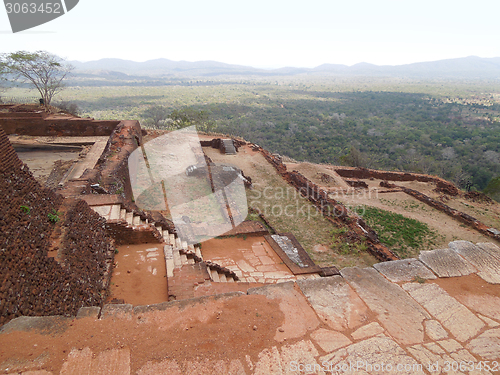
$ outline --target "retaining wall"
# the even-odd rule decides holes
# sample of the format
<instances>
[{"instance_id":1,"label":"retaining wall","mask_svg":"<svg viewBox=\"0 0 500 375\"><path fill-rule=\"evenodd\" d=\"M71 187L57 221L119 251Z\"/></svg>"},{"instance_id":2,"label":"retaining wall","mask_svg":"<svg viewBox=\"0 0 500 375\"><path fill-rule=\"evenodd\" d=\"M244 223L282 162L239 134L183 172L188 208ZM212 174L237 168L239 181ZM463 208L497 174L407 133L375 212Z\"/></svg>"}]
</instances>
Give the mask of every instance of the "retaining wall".
<instances>
[{"instance_id":1,"label":"retaining wall","mask_svg":"<svg viewBox=\"0 0 500 375\"><path fill-rule=\"evenodd\" d=\"M19 161L2 128L0 127L0 200L2 204L0 215L0 325L20 315L32 316L51 315L75 315L81 306L98 306L103 302L109 278L109 269L113 255L113 243L105 228L103 219L89 208L85 202L64 200L62 196L42 187L33 177L28 168ZM60 221L53 222L49 219L49 214L60 217Z\"/></svg>"}]
</instances>

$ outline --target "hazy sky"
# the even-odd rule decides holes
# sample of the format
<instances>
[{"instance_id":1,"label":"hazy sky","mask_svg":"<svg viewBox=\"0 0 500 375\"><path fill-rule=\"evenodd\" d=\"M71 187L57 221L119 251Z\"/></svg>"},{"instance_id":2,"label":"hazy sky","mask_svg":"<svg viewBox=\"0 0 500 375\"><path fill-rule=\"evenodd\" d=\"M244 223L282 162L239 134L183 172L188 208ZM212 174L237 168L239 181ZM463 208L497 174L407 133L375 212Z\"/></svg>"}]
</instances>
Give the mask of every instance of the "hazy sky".
<instances>
[{"instance_id":1,"label":"hazy sky","mask_svg":"<svg viewBox=\"0 0 500 375\"><path fill-rule=\"evenodd\" d=\"M482 57L500 57L500 0L453 1L445 0L332 0L328 1L308 0L303 1L259 0L246 1L232 0L205 0L201 1L183 0L80 0L79 4L67 14L46 24L24 32L12 34L5 9L0 8L0 52L10 52L18 50L46 50L71 60L87 61L110 57L142 61L158 58L193 61L210 60L261 67L302 66L312 67L325 63L352 64L363 62L392 65L475 55Z\"/></svg>"}]
</instances>

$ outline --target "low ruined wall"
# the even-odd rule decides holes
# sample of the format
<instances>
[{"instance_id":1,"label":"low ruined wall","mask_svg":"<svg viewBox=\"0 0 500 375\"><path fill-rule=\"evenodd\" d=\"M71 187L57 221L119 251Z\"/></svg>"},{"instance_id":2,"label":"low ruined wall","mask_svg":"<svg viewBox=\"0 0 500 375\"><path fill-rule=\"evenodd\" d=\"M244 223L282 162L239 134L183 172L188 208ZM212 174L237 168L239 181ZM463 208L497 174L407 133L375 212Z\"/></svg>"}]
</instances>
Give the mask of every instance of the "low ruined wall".
<instances>
[{"instance_id":1,"label":"low ruined wall","mask_svg":"<svg viewBox=\"0 0 500 375\"><path fill-rule=\"evenodd\" d=\"M29 171L19 160L2 129L0 129L0 199L2 203L2 209L0 213L0 243L2 244L0 254L0 325L20 315L32 316L51 315L75 315L81 306L99 306L104 298L110 258L113 254L113 244L103 225L102 219L83 202L67 202L59 195L48 189L42 188ZM61 220L54 222L49 219L49 214L57 214Z\"/></svg>"},{"instance_id":2,"label":"low ruined wall","mask_svg":"<svg viewBox=\"0 0 500 375\"><path fill-rule=\"evenodd\" d=\"M4 130L8 134L13 134L35 136L109 136L120 121L97 121L92 119L66 118L51 119L50 117L46 119L25 117L23 118L0 118L0 123Z\"/></svg>"},{"instance_id":3,"label":"low ruined wall","mask_svg":"<svg viewBox=\"0 0 500 375\"><path fill-rule=\"evenodd\" d=\"M389 183L387 181L383 181L379 184L383 187L392 188L397 188L409 195L430 206L471 227L488 236L500 241L500 236L488 231L489 227L475 218L469 215L455 209L418 191L408 188Z\"/></svg>"},{"instance_id":4,"label":"low ruined wall","mask_svg":"<svg viewBox=\"0 0 500 375\"><path fill-rule=\"evenodd\" d=\"M407 181L430 182L435 183L438 190L445 192L450 195L459 195L459 190L454 184L436 176L404 172L388 171L381 171L364 168L340 167L335 167L334 169L342 178L367 179L371 178L389 181L401 181L399 182Z\"/></svg>"},{"instance_id":5,"label":"low ruined wall","mask_svg":"<svg viewBox=\"0 0 500 375\"><path fill-rule=\"evenodd\" d=\"M253 148L259 151L287 182L296 188L301 195L313 203L326 219L333 222L339 220L349 227L352 232L359 238L367 238L368 251L378 259L382 261L387 261L399 259L397 255L380 243L377 233L371 228L360 218L349 216L347 208L329 196L327 192L301 174L297 171L288 172L286 166L278 156L272 154L268 151L254 145Z\"/></svg>"}]
</instances>

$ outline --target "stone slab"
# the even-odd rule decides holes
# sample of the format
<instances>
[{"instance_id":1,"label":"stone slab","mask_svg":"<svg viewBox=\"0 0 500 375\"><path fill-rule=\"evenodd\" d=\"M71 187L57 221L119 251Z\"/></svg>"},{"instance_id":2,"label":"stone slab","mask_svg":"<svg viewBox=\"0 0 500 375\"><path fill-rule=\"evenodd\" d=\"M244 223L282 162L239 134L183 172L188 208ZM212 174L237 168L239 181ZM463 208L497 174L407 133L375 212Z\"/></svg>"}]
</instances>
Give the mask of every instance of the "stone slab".
<instances>
[{"instance_id":1,"label":"stone slab","mask_svg":"<svg viewBox=\"0 0 500 375\"><path fill-rule=\"evenodd\" d=\"M436 275L426 267L425 267L423 263L413 258L408 259L384 262L376 264L373 267L391 281L394 282L408 282L414 280L416 276L425 279L436 279Z\"/></svg>"},{"instance_id":2,"label":"stone slab","mask_svg":"<svg viewBox=\"0 0 500 375\"><path fill-rule=\"evenodd\" d=\"M500 284L500 260L491 255L477 246L467 241L454 241L449 244L450 248L466 259L469 262L478 270L477 275L489 283L496 284Z\"/></svg>"},{"instance_id":3,"label":"stone slab","mask_svg":"<svg viewBox=\"0 0 500 375\"><path fill-rule=\"evenodd\" d=\"M500 361L500 327L495 329L491 329L486 331L473 340L471 340L467 347L471 352L487 360L493 360Z\"/></svg>"},{"instance_id":4,"label":"stone slab","mask_svg":"<svg viewBox=\"0 0 500 375\"><path fill-rule=\"evenodd\" d=\"M458 341L464 342L476 335L486 325L482 321L463 305L452 297L436 284L426 284L408 283L402 287L436 319L449 331L456 337Z\"/></svg>"},{"instance_id":5,"label":"stone slab","mask_svg":"<svg viewBox=\"0 0 500 375\"><path fill-rule=\"evenodd\" d=\"M345 281L341 276L334 276L332 277L306 280L298 280L297 283L311 305L318 315L330 328L340 331L358 327L368 320L369 316L369 311L367 307L351 287Z\"/></svg>"},{"instance_id":6,"label":"stone slab","mask_svg":"<svg viewBox=\"0 0 500 375\"><path fill-rule=\"evenodd\" d=\"M0 328L0 334L6 334L17 331L25 331L36 330L42 333L52 334L55 333L61 333L65 331L73 318L69 318L61 316L44 316L40 317L22 316L10 321Z\"/></svg>"},{"instance_id":7,"label":"stone slab","mask_svg":"<svg viewBox=\"0 0 500 375\"><path fill-rule=\"evenodd\" d=\"M419 260L432 270L435 273L440 277L456 277L468 275L478 271L471 264L451 249L436 249L438 250L424 251L420 251Z\"/></svg>"},{"instance_id":8,"label":"stone slab","mask_svg":"<svg viewBox=\"0 0 500 375\"><path fill-rule=\"evenodd\" d=\"M360 340L375 336L384 332L384 328L380 326L380 324L376 322L371 323L361 327L351 334L352 337L356 340Z\"/></svg>"},{"instance_id":9,"label":"stone slab","mask_svg":"<svg viewBox=\"0 0 500 375\"><path fill-rule=\"evenodd\" d=\"M490 318L495 319L500 321L500 296L496 296L488 294L478 294L469 293L465 294L461 294L457 295L456 299L470 309L477 312L482 314Z\"/></svg>"},{"instance_id":10,"label":"stone slab","mask_svg":"<svg viewBox=\"0 0 500 375\"><path fill-rule=\"evenodd\" d=\"M500 247L493 243L477 243L476 245L482 250L486 252L490 255L498 259L500 263Z\"/></svg>"},{"instance_id":11,"label":"stone slab","mask_svg":"<svg viewBox=\"0 0 500 375\"><path fill-rule=\"evenodd\" d=\"M399 343L406 345L421 343L424 339L424 334L423 321L429 317L425 310L400 287L396 284L391 283L373 268L358 269L357 267L341 269L341 273L344 278L356 291L361 298L376 315L378 320L392 337L396 339Z\"/></svg>"},{"instance_id":12,"label":"stone slab","mask_svg":"<svg viewBox=\"0 0 500 375\"><path fill-rule=\"evenodd\" d=\"M90 317L96 319L98 318L101 310L101 308L96 306L92 306L94 307L83 307L79 309L77 314L77 318L81 318Z\"/></svg>"},{"instance_id":13,"label":"stone slab","mask_svg":"<svg viewBox=\"0 0 500 375\"><path fill-rule=\"evenodd\" d=\"M82 375L119 375L130 374L130 351L128 348L122 349L113 349L102 352L97 355L90 350L91 349L87 347L81 350L73 349L69 354L67 359L63 364L60 375L71 375L75 374Z\"/></svg>"},{"instance_id":14,"label":"stone slab","mask_svg":"<svg viewBox=\"0 0 500 375\"><path fill-rule=\"evenodd\" d=\"M316 329L320 323L314 311L309 305L306 300L298 290L296 290L294 282L283 282L283 283L268 285L262 287L249 289L246 293L251 294L255 294L264 295L268 298L273 299L280 299L279 306L285 317L283 325L277 329L274 339L280 342L289 339L302 337L309 331Z\"/></svg>"},{"instance_id":15,"label":"stone slab","mask_svg":"<svg viewBox=\"0 0 500 375\"><path fill-rule=\"evenodd\" d=\"M352 341L344 335L342 333L326 329L321 328L311 334L311 338L326 352L329 353L335 350L348 345L352 344Z\"/></svg>"},{"instance_id":16,"label":"stone slab","mask_svg":"<svg viewBox=\"0 0 500 375\"><path fill-rule=\"evenodd\" d=\"M448 338L448 334L446 331L438 321L434 320L426 320L425 322L424 320L425 331L427 335L431 340L435 341L444 339Z\"/></svg>"},{"instance_id":17,"label":"stone slab","mask_svg":"<svg viewBox=\"0 0 500 375\"><path fill-rule=\"evenodd\" d=\"M322 364L328 374L355 374L359 375L364 374L424 374L423 369L423 365L418 363L415 359L410 356L393 340L385 336L371 338L351 345L319 358L318 362Z\"/></svg>"}]
</instances>

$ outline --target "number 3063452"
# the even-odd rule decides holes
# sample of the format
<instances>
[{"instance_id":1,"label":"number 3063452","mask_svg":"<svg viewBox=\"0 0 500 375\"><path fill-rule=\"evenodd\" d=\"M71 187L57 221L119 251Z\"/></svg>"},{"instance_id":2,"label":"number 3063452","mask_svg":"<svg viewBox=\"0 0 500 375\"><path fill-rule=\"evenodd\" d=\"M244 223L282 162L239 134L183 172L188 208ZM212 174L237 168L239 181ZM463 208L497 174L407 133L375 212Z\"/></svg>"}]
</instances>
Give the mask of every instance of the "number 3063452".
<instances>
[{"instance_id":1,"label":"number 3063452","mask_svg":"<svg viewBox=\"0 0 500 375\"><path fill-rule=\"evenodd\" d=\"M8 14L12 13L19 14L29 14L27 13L34 14L38 13L61 14L62 12L61 3L43 3L39 4L31 3L7 3L5 4Z\"/></svg>"}]
</instances>

